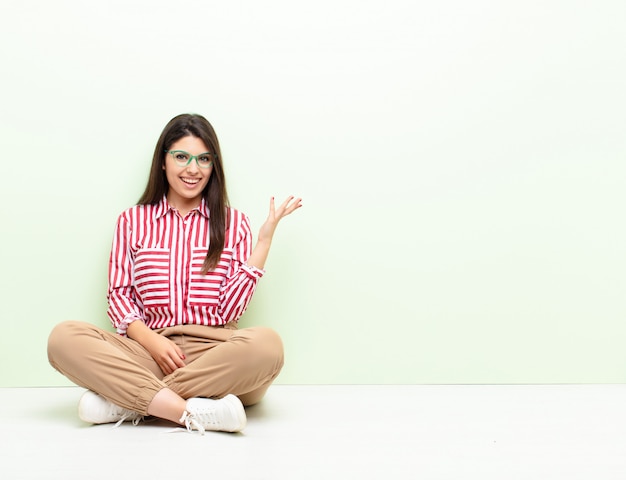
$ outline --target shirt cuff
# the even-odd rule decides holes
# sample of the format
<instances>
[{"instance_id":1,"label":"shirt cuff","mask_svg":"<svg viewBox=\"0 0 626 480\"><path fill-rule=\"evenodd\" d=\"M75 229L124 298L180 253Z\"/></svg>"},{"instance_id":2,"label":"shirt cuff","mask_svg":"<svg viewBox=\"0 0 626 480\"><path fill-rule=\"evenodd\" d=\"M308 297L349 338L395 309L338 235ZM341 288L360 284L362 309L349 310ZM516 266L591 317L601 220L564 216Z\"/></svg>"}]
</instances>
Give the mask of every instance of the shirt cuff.
<instances>
[{"instance_id":1,"label":"shirt cuff","mask_svg":"<svg viewBox=\"0 0 626 480\"><path fill-rule=\"evenodd\" d=\"M247 265L248 264L242 264L241 268L246 272L248 276L252 278L257 279L261 278L265 273L265 269L260 269L256 267Z\"/></svg>"},{"instance_id":2,"label":"shirt cuff","mask_svg":"<svg viewBox=\"0 0 626 480\"><path fill-rule=\"evenodd\" d=\"M127 330L129 325L135 321L142 321L142 319L138 316L134 314L130 314L122 320L119 324L117 328L117 332L118 334L126 336Z\"/></svg>"}]
</instances>

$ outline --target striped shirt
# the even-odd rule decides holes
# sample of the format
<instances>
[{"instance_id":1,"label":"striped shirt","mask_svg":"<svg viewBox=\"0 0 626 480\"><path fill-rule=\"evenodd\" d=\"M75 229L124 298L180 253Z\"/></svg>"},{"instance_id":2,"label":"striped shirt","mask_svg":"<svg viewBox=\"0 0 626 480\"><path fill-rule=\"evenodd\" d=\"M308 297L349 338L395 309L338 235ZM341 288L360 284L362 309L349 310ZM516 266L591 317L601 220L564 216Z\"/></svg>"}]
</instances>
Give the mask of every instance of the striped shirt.
<instances>
[{"instance_id":1,"label":"striped shirt","mask_svg":"<svg viewBox=\"0 0 626 480\"><path fill-rule=\"evenodd\" d=\"M119 334L125 335L128 325L139 319L152 329L185 324L193 324L217 326L238 320L245 311L264 271L245 264L251 252L252 238L248 217L230 207L230 221L225 234L225 246L217 267L203 276L201 269L208 249L209 237L209 212L205 202L182 218L178 211L169 205L165 197L156 205L137 205L126 210L119 216L115 230L109 263L108 314L114 327Z\"/></svg>"}]
</instances>

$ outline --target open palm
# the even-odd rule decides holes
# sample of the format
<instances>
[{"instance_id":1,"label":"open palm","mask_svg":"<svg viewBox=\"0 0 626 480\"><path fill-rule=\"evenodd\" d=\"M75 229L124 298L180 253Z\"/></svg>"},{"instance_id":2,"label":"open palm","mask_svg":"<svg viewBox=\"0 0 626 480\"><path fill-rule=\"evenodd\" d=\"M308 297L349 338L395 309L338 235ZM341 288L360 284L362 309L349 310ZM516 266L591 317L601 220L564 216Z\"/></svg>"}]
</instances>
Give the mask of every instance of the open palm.
<instances>
[{"instance_id":1,"label":"open palm","mask_svg":"<svg viewBox=\"0 0 626 480\"><path fill-rule=\"evenodd\" d=\"M302 206L302 199L289 196L283 203L276 207L274 197L271 198L270 203L270 208L268 216L266 220L259 230L258 241L269 242L273 237L276 228L280 220L293 212Z\"/></svg>"}]
</instances>

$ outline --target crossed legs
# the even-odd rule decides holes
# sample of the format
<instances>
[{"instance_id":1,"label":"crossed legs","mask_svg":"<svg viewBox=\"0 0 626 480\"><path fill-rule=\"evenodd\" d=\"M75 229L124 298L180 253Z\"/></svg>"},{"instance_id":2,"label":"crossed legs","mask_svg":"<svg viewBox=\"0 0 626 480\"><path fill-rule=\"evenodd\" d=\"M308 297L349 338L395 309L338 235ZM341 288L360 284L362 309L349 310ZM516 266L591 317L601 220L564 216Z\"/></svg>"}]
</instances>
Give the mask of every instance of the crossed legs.
<instances>
[{"instance_id":1,"label":"crossed legs","mask_svg":"<svg viewBox=\"0 0 626 480\"><path fill-rule=\"evenodd\" d=\"M144 415L152 415L177 422L185 408L185 400L194 397L221 398L230 393L238 396L245 406L259 402L273 381L279 374L283 364L283 347L280 338L273 330L263 327L236 329L188 325L167 328L157 331L179 345L185 354L188 364L165 377L150 355L138 342L84 322L68 321L56 326L50 334L48 345L48 357L52 366L76 384L99 394L114 404Z\"/></svg>"}]
</instances>

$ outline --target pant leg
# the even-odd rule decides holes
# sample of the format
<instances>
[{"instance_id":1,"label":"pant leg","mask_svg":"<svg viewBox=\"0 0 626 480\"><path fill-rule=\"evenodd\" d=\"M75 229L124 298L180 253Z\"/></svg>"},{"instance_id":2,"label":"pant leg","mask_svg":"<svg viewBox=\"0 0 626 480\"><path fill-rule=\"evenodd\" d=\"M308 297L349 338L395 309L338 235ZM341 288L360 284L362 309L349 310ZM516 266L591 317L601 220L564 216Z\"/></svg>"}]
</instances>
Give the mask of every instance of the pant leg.
<instances>
[{"instance_id":1,"label":"pant leg","mask_svg":"<svg viewBox=\"0 0 626 480\"><path fill-rule=\"evenodd\" d=\"M169 332L161 332L181 347L187 358L187 365L164 378L164 383L183 398L189 398L198 396L220 398L230 393L238 396L246 406L259 402L271 384L281 371L284 361L284 355L282 341L276 332L266 327L255 327L239 329L188 325L181 327L175 327Z\"/></svg>"},{"instance_id":2,"label":"pant leg","mask_svg":"<svg viewBox=\"0 0 626 480\"><path fill-rule=\"evenodd\" d=\"M86 322L67 321L56 326L51 332L48 342L48 356L50 364L57 370L78 385L98 393L115 404L142 414L147 414L147 408L156 393L167 386L162 380L163 373L147 351L137 341L101 329Z\"/></svg>"}]
</instances>

